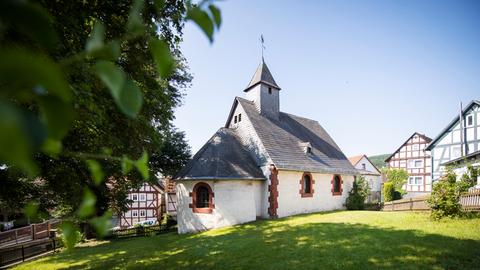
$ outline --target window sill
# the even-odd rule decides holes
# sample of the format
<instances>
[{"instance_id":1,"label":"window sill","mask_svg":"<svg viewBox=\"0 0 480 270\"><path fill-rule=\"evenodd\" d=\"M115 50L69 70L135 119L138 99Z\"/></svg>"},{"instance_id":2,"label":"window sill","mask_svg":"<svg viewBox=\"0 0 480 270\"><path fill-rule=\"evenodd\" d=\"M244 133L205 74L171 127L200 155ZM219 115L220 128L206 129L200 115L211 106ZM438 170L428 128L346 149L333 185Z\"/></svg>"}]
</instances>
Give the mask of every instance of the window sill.
<instances>
[{"instance_id":1,"label":"window sill","mask_svg":"<svg viewBox=\"0 0 480 270\"><path fill-rule=\"evenodd\" d=\"M340 192L334 192L333 191L332 196L340 196L343 194Z\"/></svg>"},{"instance_id":2,"label":"window sill","mask_svg":"<svg viewBox=\"0 0 480 270\"><path fill-rule=\"evenodd\" d=\"M301 193L301 197L304 198L306 198L313 197L313 193Z\"/></svg>"}]
</instances>

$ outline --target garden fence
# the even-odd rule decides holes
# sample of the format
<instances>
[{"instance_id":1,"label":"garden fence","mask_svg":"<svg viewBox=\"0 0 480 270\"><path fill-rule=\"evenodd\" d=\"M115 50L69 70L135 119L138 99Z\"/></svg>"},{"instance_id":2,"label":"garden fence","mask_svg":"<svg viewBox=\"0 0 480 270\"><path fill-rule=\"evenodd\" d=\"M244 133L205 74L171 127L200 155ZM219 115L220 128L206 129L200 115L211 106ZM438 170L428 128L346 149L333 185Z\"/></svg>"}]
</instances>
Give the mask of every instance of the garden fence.
<instances>
[{"instance_id":1,"label":"garden fence","mask_svg":"<svg viewBox=\"0 0 480 270\"><path fill-rule=\"evenodd\" d=\"M15 263L22 262L30 258L53 251L53 253L57 249L62 246L62 242L57 238L53 238L51 239L45 239L23 244L12 246L5 248L0 249L0 267L4 267Z\"/></svg>"},{"instance_id":2,"label":"garden fence","mask_svg":"<svg viewBox=\"0 0 480 270\"><path fill-rule=\"evenodd\" d=\"M427 196L414 197L416 198L403 199L389 202L385 202L382 210L385 211L429 211L430 209L426 201L430 197ZM476 191L471 191L466 194L461 196L460 202L464 210L471 211L480 211L480 190L474 190Z\"/></svg>"},{"instance_id":3,"label":"garden fence","mask_svg":"<svg viewBox=\"0 0 480 270\"><path fill-rule=\"evenodd\" d=\"M6 247L4 246L19 244L19 243L33 241L38 239L47 238L50 236L50 231L54 230L58 228L60 224L60 220L50 220L45 222L36 224L32 224L28 226L3 232L0 232L0 247Z\"/></svg>"}]
</instances>

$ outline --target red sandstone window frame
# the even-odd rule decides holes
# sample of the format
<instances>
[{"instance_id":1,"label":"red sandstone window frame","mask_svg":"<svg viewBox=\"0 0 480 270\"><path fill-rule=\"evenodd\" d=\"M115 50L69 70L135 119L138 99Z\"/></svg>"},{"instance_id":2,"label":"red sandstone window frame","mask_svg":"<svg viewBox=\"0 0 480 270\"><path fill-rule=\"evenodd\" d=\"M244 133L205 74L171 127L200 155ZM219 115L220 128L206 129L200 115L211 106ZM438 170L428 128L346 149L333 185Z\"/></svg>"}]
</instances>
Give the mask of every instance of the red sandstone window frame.
<instances>
[{"instance_id":1,"label":"red sandstone window frame","mask_svg":"<svg viewBox=\"0 0 480 270\"><path fill-rule=\"evenodd\" d=\"M333 175L331 182L332 187L331 188L332 196L338 196L342 195L343 191L343 179L341 175ZM338 176L339 182L340 180L339 187L339 191L335 191L335 180Z\"/></svg>"},{"instance_id":2,"label":"red sandstone window frame","mask_svg":"<svg viewBox=\"0 0 480 270\"><path fill-rule=\"evenodd\" d=\"M195 213L198 213L211 214L215 208L215 206L213 202L214 194L209 184L208 184L204 182L200 182L194 185L193 191L189 193L189 195L192 199L192 203L188 206L193 209L191 210ZM201 208L197 207L197 192L200 187L204 187L207 188L209 194L208 203L208 207Z\"/></svg>"},{"instance_id":3,"label":"red sandstone window frame","mask_svg":"<svg viewBox=\"0 0 480 270\"><path fill-rule=\"evenodd\" d=\"M302 175L302 176L299 183L300 183L300 187L299 194L300 194L302 198L309 197L313 197L314 191L314 184L315 182L310 172L304 172ZM310 179L310 192L308 193L305 192L305 176L308 176Z\"/></svg>"}]
</instances>

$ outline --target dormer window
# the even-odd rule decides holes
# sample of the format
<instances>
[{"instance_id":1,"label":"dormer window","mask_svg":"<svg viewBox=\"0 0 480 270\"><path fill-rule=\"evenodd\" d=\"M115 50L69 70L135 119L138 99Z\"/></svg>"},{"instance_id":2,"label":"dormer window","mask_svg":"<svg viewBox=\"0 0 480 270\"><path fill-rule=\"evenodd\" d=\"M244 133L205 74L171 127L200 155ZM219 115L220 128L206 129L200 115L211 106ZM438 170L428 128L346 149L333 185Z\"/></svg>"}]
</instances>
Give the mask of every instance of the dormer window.
<instances>
[{"instance_id":1,"label":"dormer window","mask_svg":"<svg viewBox=\"0 0 480 270\"><path fill-rule=\"evenodd\" d=\"M270 86L268 89L268 93L271 94L272 94L272 88Z\"/></svg>"},{"instance_id":2,"label":"dormer window","mask_svg":"<svg viewBox=\"0 0 480 270\"><path fill-rule=\"evenodd\" d=\"M312 147L310 143L308 142L303 142L305 143L300 143L300 147L302 147L304 153L308 155L308 154L312 154Z\"/></svg>"}]
</instances>

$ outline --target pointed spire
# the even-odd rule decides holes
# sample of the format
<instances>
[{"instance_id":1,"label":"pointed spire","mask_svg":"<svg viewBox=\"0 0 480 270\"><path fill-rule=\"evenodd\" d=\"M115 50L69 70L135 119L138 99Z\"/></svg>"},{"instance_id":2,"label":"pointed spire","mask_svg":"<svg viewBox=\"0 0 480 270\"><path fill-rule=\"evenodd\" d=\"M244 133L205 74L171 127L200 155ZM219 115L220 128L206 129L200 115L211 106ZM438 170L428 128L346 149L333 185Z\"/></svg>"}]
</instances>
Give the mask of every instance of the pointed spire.
<instances>
[{"instance_id":1,"label":"pointed spire","mask_svg":"<svg viewBox=\"0 0 480 270\"><path fill-rule=\"evenodd\" d=\"M259 65L250 82L244 92L247 92L252 88L257 85L261 83L263 83L279 90L281 89L277 84L274 79L267 66L264 60L263 55L262 57L262 61Z\"/></svg>"}]
</instances>

